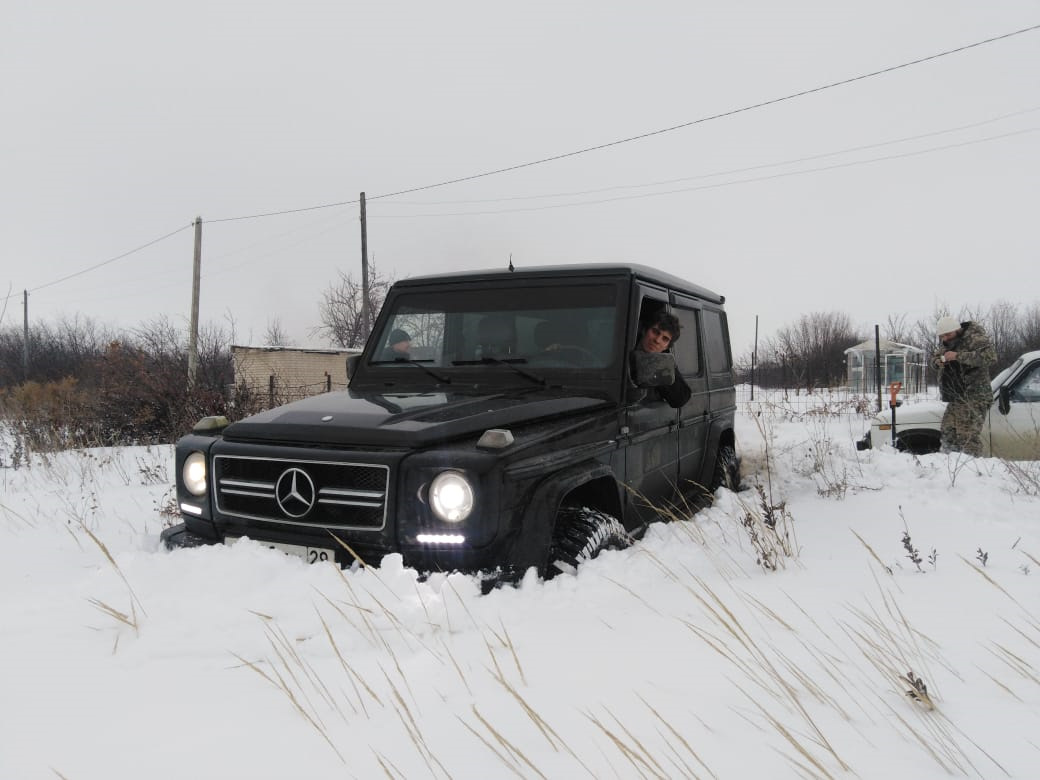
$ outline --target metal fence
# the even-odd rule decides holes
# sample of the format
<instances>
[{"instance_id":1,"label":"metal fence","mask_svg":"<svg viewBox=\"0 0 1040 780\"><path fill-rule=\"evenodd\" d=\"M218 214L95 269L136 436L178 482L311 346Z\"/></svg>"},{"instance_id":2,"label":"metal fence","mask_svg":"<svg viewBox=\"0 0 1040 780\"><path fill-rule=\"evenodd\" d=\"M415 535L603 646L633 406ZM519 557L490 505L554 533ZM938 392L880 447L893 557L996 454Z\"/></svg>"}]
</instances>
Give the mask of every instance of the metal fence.
<instances>
[{"instance_id":1,"label":"metal fence","mask_svg":"<svg viewBox=\"0 0 1040 780\"><path fill-rule=\"evenodd\" d=\"M771 388L753 387L748 384L736 385L736 398L738 406L756 403L778 407L800 414L819 411L854 412L869 416L879 411L879 401L877 394L857 392L846 386L823 388L808 391L803 388ZM939 399L938 387L926 386L920 393L900 392L897 397L904 404L908 404ZM884 387L880 408L887 408L889 404L888 390Z\"/></svg>"}]
</instances>

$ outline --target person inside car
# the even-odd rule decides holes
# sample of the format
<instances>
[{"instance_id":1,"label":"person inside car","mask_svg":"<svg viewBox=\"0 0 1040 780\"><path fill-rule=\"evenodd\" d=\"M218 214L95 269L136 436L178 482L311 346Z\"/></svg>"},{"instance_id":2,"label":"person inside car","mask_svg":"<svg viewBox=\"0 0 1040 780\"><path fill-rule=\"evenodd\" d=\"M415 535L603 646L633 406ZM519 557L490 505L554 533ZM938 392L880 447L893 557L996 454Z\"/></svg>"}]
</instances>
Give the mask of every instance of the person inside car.
<instances>
[{"instance_id":1,"label":"person inside car","mask_svg":"<svg viewBox=\"0 0 1040 780\"><path fill-rule=\"evenodd\" d=\"M650 353L669 352L680 336L680 323L675 316L662 309L652 315L641 324L637 350ZM648 398L654 399L654 394L673 408L679 408L689 401L692 391L677 369L672 385L654 388Z\"/></svg>"},{"instance_id":2,"label":"person inside car","mask_svg":"<svg viewBox=\"0 0 1040 780\"><path fill-rule=\"evenodd\" d=\"M382 351L379 359L384 361L405 360L410 360L410 350L411 338L407 332L401 329L393 329L390 334L387 341L387 346Z\"/></svg>"}]
</instances>

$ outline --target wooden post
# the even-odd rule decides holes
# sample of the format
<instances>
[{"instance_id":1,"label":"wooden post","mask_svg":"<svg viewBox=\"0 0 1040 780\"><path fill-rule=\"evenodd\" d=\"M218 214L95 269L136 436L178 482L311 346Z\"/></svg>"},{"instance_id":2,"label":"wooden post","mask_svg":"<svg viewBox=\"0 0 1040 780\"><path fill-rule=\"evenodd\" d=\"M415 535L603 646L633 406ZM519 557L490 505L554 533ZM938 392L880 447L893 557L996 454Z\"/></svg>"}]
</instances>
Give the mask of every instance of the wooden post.
<instances>
[{"instance_id":1,"label":"wooden post","mask_svg":"<svg viewBox=\"0 0 1040 780\"><path fill-rule=\"evenodd\" d=\"M29 353L28 299L28 294L27 290L23 290L23 305L24 309L23 330L23 380L28 382L29 376Z\"/></svg>"},{"instance_id":2,"label":"wooden post","mask_svg":"<svg viewBox=\"0 0 1040 780\"><path fill-rule=\"evenodd\" d=\"M360 192L360 206L362 269L362 303L361 307L362 317L362 332L363 340L362 345L367 341L371 328L369 305L369 283L367 241L367 221L365 192Z\"/></svg>"},{"instance_id":3,"label":"wooden post","mask_svg":"<svg viewBox=\"0 0 1040 780\"><path fill-rule=\"evenodd\" d=\"M201 236L202 222L201 217L197 217L194 223L195 230L194 236L192 298L189 331L188 358L188 384L189 390L194 389L196 382L198 366L198 333L201 261Z\"/></svg>"},{"instance_id":4,"label":"wooden post","mask_svg":"<svg viewBox=\"0 0 1040 780\"><path fill-rule=\"evenodd\" d=\"M751 379L750 400L754 401L755 371L757 360L757 352L758 334L759 318L756 314L755 321L755 326L753 348L751 360Z\"/></svg>"},{"instance_id":5,"label":"wooden post","mask_svg":"<svg viewBox=\"0 0 1040 780\"><path fill-rule=\"evenodd\" d=\"M875 377L877 392L878 412L882 411L882 381L880 355L880 332L879 325L875 324Z\"/></svg>"}]
</instances>

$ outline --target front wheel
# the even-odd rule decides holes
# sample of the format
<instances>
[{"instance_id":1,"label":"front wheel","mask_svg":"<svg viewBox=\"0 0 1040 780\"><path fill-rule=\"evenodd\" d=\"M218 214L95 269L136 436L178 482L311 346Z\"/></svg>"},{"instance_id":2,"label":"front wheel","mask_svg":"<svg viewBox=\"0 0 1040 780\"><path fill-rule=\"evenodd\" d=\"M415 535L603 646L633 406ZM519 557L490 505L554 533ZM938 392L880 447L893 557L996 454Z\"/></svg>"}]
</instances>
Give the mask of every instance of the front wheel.
<instances>
[{"instance_id":1,"label":"front wheel","mask_svg":"<svg viewBox=\"0 0 1040 780\"><path fill-rule=\"evenodd\" d=\"M549 556L549 562L546 575L547 579L564 572L575 573L579 564L597 557L600 552L607 549L622 549L631 545L631 538L620 521L612 515L587 507L563 506L558 510Z\"/></svg>"},{"instance_id":2,"label":"front wheel","mask_svg":"<svg viewBox=\"0 0 1040 780\"><path fill-rule=\"evenodd\" d=\"M713 493L720 487L725 487L730 490L736 492L739 488L740 481L739 464L734 447L728 444L719 446L717 453L711 488Z\"/></svg>"}]
</instances>

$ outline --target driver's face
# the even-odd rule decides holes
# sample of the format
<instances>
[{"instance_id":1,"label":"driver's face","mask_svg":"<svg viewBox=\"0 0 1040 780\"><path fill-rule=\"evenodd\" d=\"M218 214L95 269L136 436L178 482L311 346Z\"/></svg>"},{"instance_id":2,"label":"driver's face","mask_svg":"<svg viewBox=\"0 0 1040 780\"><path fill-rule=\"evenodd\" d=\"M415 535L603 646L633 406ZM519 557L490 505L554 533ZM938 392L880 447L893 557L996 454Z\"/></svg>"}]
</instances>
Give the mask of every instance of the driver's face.
<instances>
[{"instance_id":1,"label":"driver's face","mask_svg":"<svg viewBox=\"0 0 1040 780\"><path fill-rule=\"evenodd\" d=\"M652 326L644 332L641 346L644 351L654 353L664 352L669 346L673 339L673 335L657 326Z\"/></svg>"}]
</instances>

